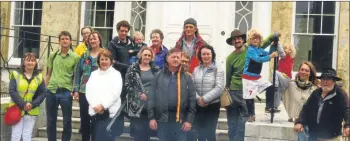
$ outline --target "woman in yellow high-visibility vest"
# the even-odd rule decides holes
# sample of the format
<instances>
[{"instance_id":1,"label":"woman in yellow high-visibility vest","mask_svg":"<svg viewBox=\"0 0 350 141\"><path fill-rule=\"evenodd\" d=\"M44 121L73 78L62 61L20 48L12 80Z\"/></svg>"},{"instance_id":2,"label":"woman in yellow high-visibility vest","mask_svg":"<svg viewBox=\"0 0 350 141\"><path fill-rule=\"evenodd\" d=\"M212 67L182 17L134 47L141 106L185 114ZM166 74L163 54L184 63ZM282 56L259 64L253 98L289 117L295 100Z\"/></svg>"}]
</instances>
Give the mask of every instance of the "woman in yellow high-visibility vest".
<instances>
[{"instance_id":1,"label":"woman in yellow high-visibility vest","mask_svg":"<svg viewBox=\"0 0 350 141\"><path fill-rule=\"evenodd\" d=\"M28 53L22 58L24 58L22 66L20 70L11 72L10 77L9 92L11 99L10 106L17 104L22 111L22 117L19 123L12 126L12 130L11 141L20 141L22 136L22 141L31 141L32 133L37 117L40 113L39 108L40 104L42 103L46 96L46 89L42 74L38 71L37 66L38 66L35 55L34 53Z\"/></svg>"}]
</instances>

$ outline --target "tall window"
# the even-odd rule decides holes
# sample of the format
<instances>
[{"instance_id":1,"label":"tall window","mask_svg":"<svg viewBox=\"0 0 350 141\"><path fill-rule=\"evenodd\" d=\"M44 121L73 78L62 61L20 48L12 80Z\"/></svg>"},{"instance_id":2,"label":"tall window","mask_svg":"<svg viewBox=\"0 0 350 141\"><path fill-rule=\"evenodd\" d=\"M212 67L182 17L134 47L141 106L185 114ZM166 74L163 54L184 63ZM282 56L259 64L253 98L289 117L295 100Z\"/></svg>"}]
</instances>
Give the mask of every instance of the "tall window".
<instances>
[{"instance_id":1,"label":"tall window","mask_svg":"<svg viewBox=\"0 0 350 141\"><path fill-rule=\"evenodd\" d=\"M247 33L247 31L251 28L252 24L252 20L253 2L251 1L239 1L235 2L235 28L240 30L243 33Z\"/></svg>"},{"instance_id":2,"label":"tall window","mask_svg":"<svg viewBox=\"0 0 350 141\"><path fill-rule=\"evenodd\" d=\"M146 8L147 2L145 1L134 1L132 2L131 11L131 17L130 22L131 26L130 35L132 36L134 32L139 31L145 34L146 20L146 14L147 6Z\"/></svg>"},{"instance_id":3,"label":"tall window","mask_svg":"<svg viewBox=\"0 0 350 141\"><path fill-rule=\"evenodd\" d=\"M39 57L40 41L41 24L42 14L42 2L40 1L26 1L24 2L15 2L14 15L14 25L13 23L12 27L14 30L14 36L13 53L13 57L18 58L22 58L25 53L30 52L34 52Z\"/></svg>"},{"instance_id":4,"label":"tall window","mask_svg":"<svg viewBox=\"0 0 350 141\"><path fill-rule=\"evenodd\" d=\"M114 12L115 2L113 1L92 1L90 2L86 2L85 20L84 22L85 26L92 26L92 28L100 33L103 39L102 43L103 47L107 47L108 43L112 38L113 30L113 26Z\"/></svg>"},{"instance_id":5,"label":"tall window","mask_svg":"<svg viewBox=\"0 0 350 141\"><path fill-rule=\"evenodd\" d=\"M333 55L333 48L336 48L334 43L336 39L336 33L335 35L336 27L336 2L332 1L325 2L318 1L310 2L295 2L295 17L294 32L293 36L294 40L294 44L297 50L297 55L295 59L294 71L298 70L298 65L303 61L311 61L315 66L318 72L322 71L322 69L328 67L332 67Z\"/></svg>"}]
</instances>

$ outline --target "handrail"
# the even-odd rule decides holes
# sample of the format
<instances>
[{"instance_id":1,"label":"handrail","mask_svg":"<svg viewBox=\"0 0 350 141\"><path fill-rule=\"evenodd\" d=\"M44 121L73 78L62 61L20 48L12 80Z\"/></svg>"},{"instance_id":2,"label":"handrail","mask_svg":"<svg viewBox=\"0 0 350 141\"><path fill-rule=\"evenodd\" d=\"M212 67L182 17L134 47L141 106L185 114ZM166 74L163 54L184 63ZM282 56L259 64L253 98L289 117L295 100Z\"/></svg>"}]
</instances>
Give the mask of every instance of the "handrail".
<instances>
[{"instance_id":1,"label":"handrail","mask_svg":"<svg viewBox=\"0 0 350 141\"><path fill-rule=\"evenodd\" d=\"M0 52L0 63L4 63L2 64L0 64L0 73L4 70L2 69L7 69L9 72L9 62L12 58L15 53L17 53L19 48L24 48L24 46L20 46L26 41L30 41L34 42L47 43L46 47L40 49L45 49L40 53L40 51L37 55L39 61L39 63L42 58L45 52L49 56L51 51L53 51L52 43L53 44L59 44L58 42L54 42L53 43L52 38L58 38L58 36L54 36L50 35L37 33L33 32L16 29L9 28L0 26L0 29L5 29L3 30L1 30L0 37L0 39L4 37L7 38L12 38L20 40L18 42L19 44L15 47L13 49L13 54L8 57L7 56L7 61L3 55L5 53ZM12 30L28 34L28 36L24 37L15 36L11 36L7 34L3 34L3 32L4 30ZM30 35L38 35L46 37L49 37L45 40L40 40L28 38L25 37L30 37ZM75 47L79 44L80 41L76 40L70 40L73 41L71 42L76 41L76 44L74 45L72 43L71 47L72 51L74 46ZM32 48L32 47L30 46L28 47L31 52ZM22 56L18 58L21 58L21 61L23 61L23 56Z\"/></svg>"}]
</instances>

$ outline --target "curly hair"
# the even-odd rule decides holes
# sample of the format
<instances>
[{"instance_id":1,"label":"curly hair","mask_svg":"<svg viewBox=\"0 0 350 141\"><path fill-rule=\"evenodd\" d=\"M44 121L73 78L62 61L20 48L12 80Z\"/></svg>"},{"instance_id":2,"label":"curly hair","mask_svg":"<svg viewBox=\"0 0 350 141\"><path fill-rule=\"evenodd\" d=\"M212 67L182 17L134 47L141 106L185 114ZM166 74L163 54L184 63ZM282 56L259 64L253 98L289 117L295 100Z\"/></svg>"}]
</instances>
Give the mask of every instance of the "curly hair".
<instances>
[{"instance_id":1,"label":"curly hair","mask_svg":"<svg viewBox=\"0 0 350 141\"><path fill-rule=\"evenodd\" d=\"M260 45L262 43L263 37L260 32L256 29L252 29L250 30L249 30L247 34L247 39L246 37L247 41L247 44L250 45L251 44L251 40L256 37L260 38Z\"/></svg>"},{"instance_id":2,"label":"curly hair","mask_svg":"<svg viewBox=\"0 0 350 141\"><path fill-rule=\"evenodd\" d=\"M289 47L291 50L291 55L290 53L291 58L294 58L296 55L296 50L294 46L292 44L288 43L283 45L283 49L285 49Z\"/></svg>"},{"instance_id":3,"label":"curly hair","mask_svg":"<svg viewBox=\"0 0 350 141\"><path fill-rule=\"evenodd\" d=\"M123 20L119 22L118 22L116 26L117 31L121 30L120 29L120 27L127 27L128 28L128 32L129 31L131 27L128 21L124 20Z\"/></svg>"}]
</instances>

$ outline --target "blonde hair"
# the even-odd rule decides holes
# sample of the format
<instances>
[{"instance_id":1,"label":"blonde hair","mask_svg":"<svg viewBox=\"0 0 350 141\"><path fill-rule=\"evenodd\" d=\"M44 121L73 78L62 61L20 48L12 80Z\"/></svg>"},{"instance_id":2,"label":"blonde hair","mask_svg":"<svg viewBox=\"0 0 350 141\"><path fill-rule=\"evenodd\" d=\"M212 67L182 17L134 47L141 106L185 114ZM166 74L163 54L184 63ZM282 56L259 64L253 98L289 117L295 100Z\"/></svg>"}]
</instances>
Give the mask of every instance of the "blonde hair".
<instances>
[{"instance_id":1,"label":"blonde hair","mask_svg":"<svg viewBox=\"0 0 350 141\"><path fill-rule=\"evenodd\" d=\"M144 35L141 33L143 32L137 31L133 34L134 41L136 36L143 38L141 39L144 40Z\"/></svg>"},{"instance_id":2,"label":"blonde hair","mask_svg":"<svg viewBox=\"0 0 350 141\"><path fill-rule=\"evenodd\" d=\"M251 43L251 39L258 36L259 38L260 36L260 43L258 44L262 44L263 38L263 37L257 29L252 29L248 31L247 36L247 44L250 45Z\"/></svg>"},{"instance_id":3,"label":"blonde hair","mask_svg":"<svg viewBox=\"0 0 350 141\"><path fill-rule=\"evenodd\" d=\"M283 49L287 48L288 46L291 50L291 55L290 53L291 58L294 58L296 55L296 50L294 46L292 44L288 43L284 45L283 44Z\"/></svg>"}]
</instances>

